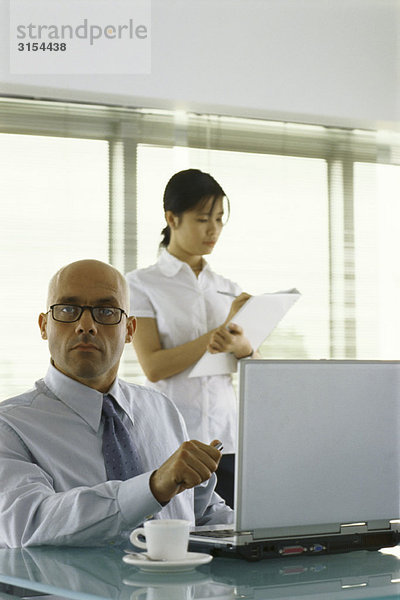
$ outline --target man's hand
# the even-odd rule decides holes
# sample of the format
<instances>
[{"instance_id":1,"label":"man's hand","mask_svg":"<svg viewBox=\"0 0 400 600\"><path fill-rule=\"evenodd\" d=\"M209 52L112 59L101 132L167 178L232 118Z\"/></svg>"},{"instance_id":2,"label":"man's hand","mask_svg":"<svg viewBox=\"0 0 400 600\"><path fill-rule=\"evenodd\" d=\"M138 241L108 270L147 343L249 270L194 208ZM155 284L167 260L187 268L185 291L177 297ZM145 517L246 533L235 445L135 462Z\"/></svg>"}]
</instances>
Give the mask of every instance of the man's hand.
<instances>
[{"instance_id":1,"label":"man's hand","mask_svg":"<svg viewBox=\"0 0 400 600\"><path fill-rule=\"evenodd\" d=\"M218 466L221 456L221 452L214 447L219 441L215 440L209 445L203 443L195 440L191 440L183 443L174 454L155 471L153 473L150 479L150 489L156 499L159 503L167 503L173 497L186 489L189 489L209 479Z\"/></svg>"}]
</instances>

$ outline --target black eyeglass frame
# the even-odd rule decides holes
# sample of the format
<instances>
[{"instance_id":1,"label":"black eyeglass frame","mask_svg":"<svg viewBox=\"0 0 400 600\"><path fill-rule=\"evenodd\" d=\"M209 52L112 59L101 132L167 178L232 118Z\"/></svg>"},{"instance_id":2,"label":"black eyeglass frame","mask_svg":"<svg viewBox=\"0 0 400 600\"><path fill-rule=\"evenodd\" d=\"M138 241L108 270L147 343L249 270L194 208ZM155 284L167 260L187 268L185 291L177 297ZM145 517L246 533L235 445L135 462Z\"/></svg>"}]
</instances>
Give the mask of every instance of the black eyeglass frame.
<instances>
[{"instance_id":1,"label":"black eyeglass frame","mask_svg":"<svg viewBox=\"0 0 400 600\"><path fill-rule=\"evenodd\" d=\"M118 307L110 306L101 306L79 305L64 303L57 303L50 306L47 313L51 312L52 317L55 321L68 324L77 322L81 317L85 309L89 310L94 321L99 324L104 325L116 325L120 323L122 319L123 314L128 318L127 313L122 309ZM80 312L78 316L72 320L65 321L55 318L54 313L54 308L58 306L68 306L80 309ZM107 323L100 321L96 318L94 314L94 310L99 309L104 309L107 308L119 311L119 320L114 323Z\"/></svg>"}]
</instances>

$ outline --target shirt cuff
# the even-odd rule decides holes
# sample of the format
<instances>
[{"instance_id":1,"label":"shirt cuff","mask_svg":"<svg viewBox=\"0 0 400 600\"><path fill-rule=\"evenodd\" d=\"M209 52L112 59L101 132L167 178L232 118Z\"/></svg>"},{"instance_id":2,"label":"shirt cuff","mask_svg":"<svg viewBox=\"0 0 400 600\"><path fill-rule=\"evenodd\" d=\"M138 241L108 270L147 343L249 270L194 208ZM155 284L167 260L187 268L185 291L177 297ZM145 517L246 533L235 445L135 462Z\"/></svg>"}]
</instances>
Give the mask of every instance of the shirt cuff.
<instances>
[{"instance_id":1,"label":"shirt cuff","mask_svg":"<svg viewBox=\"0 0 400 600\"><path fill-rule=\"evenodd\" d=\"M153 471L151 471L137 476L122 482L119 487L117 495L117 499L122 517L127 524L131 526L135 526L150 518L156 513L160 511L162 507L152 494L149 481Z\"/></svg>"}]
</instances>

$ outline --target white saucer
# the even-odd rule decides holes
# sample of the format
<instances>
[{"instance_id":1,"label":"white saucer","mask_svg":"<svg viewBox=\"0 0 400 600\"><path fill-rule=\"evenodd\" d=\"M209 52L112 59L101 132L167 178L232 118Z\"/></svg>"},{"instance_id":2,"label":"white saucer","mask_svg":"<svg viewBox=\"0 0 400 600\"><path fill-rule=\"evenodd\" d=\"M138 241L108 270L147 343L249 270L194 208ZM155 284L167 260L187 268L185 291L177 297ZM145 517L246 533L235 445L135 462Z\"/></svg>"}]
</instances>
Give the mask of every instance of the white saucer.
<instances>
[{"instance_id":1,"label":"white saucer","mask_svg":"<svg viewBox=\"0 0 400 600\"><path fill-rule=\"evenodd\" d=\"M156 573L159 572L183 572L192 570L198 566L209 563L212 559L212 555L208 554L193 552L188 552L186 558L181 560L161 561L153 561L145 557L134 556L129 554L123 555L123 561L128 564L137 567L143 571Z\"/></svg>"}]
</instances>

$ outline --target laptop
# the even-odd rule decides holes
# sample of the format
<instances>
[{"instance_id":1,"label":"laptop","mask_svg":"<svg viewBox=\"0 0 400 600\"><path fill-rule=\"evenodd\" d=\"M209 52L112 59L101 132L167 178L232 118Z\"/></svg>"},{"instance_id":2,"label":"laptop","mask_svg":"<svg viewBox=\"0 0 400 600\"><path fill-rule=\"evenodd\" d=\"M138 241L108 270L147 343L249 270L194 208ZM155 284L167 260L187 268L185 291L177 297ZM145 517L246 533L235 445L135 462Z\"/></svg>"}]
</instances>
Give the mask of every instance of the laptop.
<instances>
[{"instance_id":1,"label":"laptop","mask_svg":"<svg viewBox=\"0 0 400 600\"><path fill-rule=\"evenodd\" d=\"M372 550L395 545L400 542L399 416L400 398L400 361L314 360L244 360L239 363L238 451L236 456L235 491L235 520L232 531L223 525L195 528L190 537L190 549L207 551L218 556L237 556L252 560L273 557L323 554L365 549Z\"/></svg>"}]
</instances>

